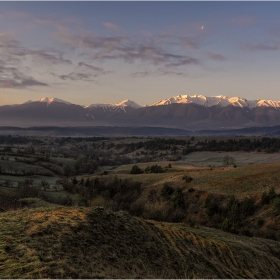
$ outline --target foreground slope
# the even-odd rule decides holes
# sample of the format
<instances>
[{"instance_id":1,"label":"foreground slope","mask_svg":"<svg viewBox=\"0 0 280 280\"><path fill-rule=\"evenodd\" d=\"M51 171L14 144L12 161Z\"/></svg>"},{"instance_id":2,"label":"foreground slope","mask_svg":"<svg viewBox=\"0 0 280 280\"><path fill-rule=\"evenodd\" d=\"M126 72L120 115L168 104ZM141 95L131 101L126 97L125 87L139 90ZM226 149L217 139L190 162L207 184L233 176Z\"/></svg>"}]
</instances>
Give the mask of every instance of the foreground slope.
<instances>
[{"instance_id":1,"label":"foreground slope","mask_svg":"<svg viewBox=\"0 0 280 280\"><path fill-rule=\"evenodd\" d=\"M132 217L124 212L115 213L106 211L101 208L73 208L60 207L51 209L46 208L26 209L20 211L1 214L0 219L0 278L134 278L279 278L280 272L280 262L279 255L280 243L269 240L237 236L213 230L188 228L180 224L170 224L144 220Z\"/></svg>"}]
</instances>

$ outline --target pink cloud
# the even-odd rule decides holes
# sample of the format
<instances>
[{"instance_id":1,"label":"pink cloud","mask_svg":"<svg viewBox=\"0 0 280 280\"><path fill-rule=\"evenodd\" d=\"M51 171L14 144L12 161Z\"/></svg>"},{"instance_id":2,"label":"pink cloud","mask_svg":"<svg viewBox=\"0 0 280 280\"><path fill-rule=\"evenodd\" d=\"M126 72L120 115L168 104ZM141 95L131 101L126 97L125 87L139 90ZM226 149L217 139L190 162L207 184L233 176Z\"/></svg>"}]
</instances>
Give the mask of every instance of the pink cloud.
<instances>
[{"instance_id":1,"label":"pink cloud","mask_svg":"<svg viewBox=\"0 0 280 280\"><path fill-rule=\"evenodd\" d=\"M121 27L112 23L108 22L103 22L103 25L107 28L115 31L119 31L121 28Z\"/></svg>"}]
</instances>

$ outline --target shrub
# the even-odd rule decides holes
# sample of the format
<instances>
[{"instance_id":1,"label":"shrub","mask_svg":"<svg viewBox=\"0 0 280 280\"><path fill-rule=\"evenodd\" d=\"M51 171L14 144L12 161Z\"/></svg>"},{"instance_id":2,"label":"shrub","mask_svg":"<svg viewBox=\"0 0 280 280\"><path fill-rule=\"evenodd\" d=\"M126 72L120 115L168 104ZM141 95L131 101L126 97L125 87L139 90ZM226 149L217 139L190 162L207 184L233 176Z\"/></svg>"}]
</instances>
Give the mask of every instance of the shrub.
<instances>
[{"instance_id":1,"label":"shrub","mask_svg":"<svg viewBox=\"0 0 280 280\"><path fill-rule=\"evenodd\" d=\"M225 218L224 221L223 221L221 226L222 230L232 233L236 233L234 234L238 233L238 229L235 223L235 222L228 218Z\"/></svg>"},{"instance_id":2,"label":"shrub","mask_svg":"<svg viewBox=\"0 0 280 280\"><path fill-rule=\"evenodd\" d=\"M166 200L170 199L170 197L174 192L175 191L174 188L171 187L169 183L165 182L167 183L164 183L163 188L161 190L161 196L165 198Z\"/></svg>"},{"instance_id":3,"label":"shrub","mask_svg":"<svg viewBox=\"0 0 280 280\"><path fill-rule=\"evenodd\" d=\"M229 156L225 156L223 159L223 162L225 166L229 166L234 165L232 166L236 165L235 159L234 158Z\"/></svg>"},{"instance_id":4,"label":"shrub","mask_svg":"<svg viewBox=\"0 0 280 280\"><path fill-rule=\"evenodd\" d=\"M209 195L206 199L205 204L205 208L207 208L207 213L210 217L221 212L220 206L217 201L213 198L212 199Z\"/></svg>"},{"instance_id":5,"label":"shrub","mask_svg":"<svg viewBox=\"0 0 280 280\"><path fill-rule=\"evenodd\" d=\"M130 174L142 174L143 172L137 165L133 165L131 169Z\"/></svg>"},{"instance_id":6,"label":"shrub","mask_svg":"<svg viewBox=\"0 0 280 280\"><path fill-rule=\"evenodd\" d=\"M233 196L231 196L228 201L227 204L226 209L227 217L232 221L236 223L240 222L240 213L241 215L240 206L240 202Z\"/></svg>"},{"instance_id":7,"label":"shrub","mask_svg":"<svg viewBox=\"0 0 280 280\"><path fill-rule=\"evenodd\" d=\"M250 230L250 229L246 227L241 229L241 234L244 235L249 236L247 237L252 237L253 235L253 234Z\"/></svg>"},{"instance_id":8,"label":"shrub","mask_svg":"<svg viewBox=\"0 0 280 280\"><path fill-rule=\"evenodd\" d=\"M184 208L186 205L182 189L178 187L178 189L177 187L174 193L173 200L173 205L175 208L178 207Z\"/></svg>"},{"instance_id":9,"label":"shrub","mask_svg":"<svg viewBox=\"0 0 280 280\"><path fill-rule=\"evenodd\" d=\"M148 165L145 169L145 173L147 173L151 171L151 167Z\"/></svg>"},{"instance_id":10,"label":"shrub","mask_svg":"<svg viewBox=\"0 0 280 280\"><path fill-rule=\"evenodd\" d=\"M184 175L182 178L183 181L184 179L186 183L188 183L192 181L193 179L193 178L187 175Z\"/></svg>"},{"instance_id":11,"label":"shrub","mask_svg":"<svg viewBox=\"0 0 280 280\"><path fill-rule=\"evenodd\" d=\"M264 192L263 193L261 199L261 203L262 205L269 204L269 198L266 191Z\"/></svg>"},{"instance_id":12,"label":"shrub","mask_svg":"<svg viewBox=\"0 0 280 280\"><path fill-rule=\"evenodd\" d=\"M268 193L268 196L271 203L274 199L275 197L276 199L277 195L275 191L274 187L271 187Z\"/></svg>"},{"instance_id":13,"label":"shrub","mask_svg":"<svg viewBox=\"0 0 280 280\"><path fill-rule=\"evenodd\" d=\"M265 221L264 220L263 218L258 218L257 222L258 226L262 227L263 226Z\"/></svg>"},{"instance_id":14,"label":"shrub","mask_svg":"<svg viewBox=\"0 0 280 280\"><path fill-rule=\"evenodd\" d=\"M268 193L266 192L267 191L263 192L261 200L262 205L267 204L273 203L272 202L274 199L275 197L276 199L277 195L273 186L272 189L271 187Z\"/></svg>"},{"instance_id":15,"label":"shrub","mask_svg":"<svg viewBox=\"0 0 280 280\"><path fill-rule=\"evenodd\" d=\"M280 198L278 197L277 197L273 200L272 207L272 214L276 215L280 215Z\"/></svg>"},{"instance_id":16,"label":"shrub","mask_svg":"<svg viewBox=\"0 0 280 280\"><path fill-rule=\"evenodd\" d=\"M165 171L162 167L156 164L157 165L152 165L150 171L152 173L164 173Z\"/></svg>"},{"instance_id":17,"label":"shrub","mask_svg":"<svg viewBox=\"0 0 280 280\"><path fill-rule=\"evenodd\" d=\"M254 214L255 208L255 201L251 198L246 198L241 202L240 206L240 210L241 212L244 216L248 216Z\"/></svg>"}]
</instances>

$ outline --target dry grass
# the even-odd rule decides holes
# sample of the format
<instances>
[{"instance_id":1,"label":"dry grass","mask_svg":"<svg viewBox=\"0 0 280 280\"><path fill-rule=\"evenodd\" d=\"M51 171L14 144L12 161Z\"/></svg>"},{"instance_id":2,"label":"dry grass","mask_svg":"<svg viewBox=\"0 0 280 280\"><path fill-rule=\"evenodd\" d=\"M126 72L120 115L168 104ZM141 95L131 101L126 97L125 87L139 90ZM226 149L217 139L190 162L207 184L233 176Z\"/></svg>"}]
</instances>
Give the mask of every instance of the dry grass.
<instances>
[{"instance_id":1,"label":"dry grass","mask_svg":"<svg viewBox=\"0 0 280 280\"><path fill-rule=\"evenodd\" d=\"M123 212L114 213L106 211L101 208L72 208L60 207L58 208L39 208L1 214L0 219L1 230L0 235L0 278L7 278L278 278L280 271L280 262L277 256L279 243L263 239L239 237L216 230L204 228L200 229L189 228L181 224L172 224L148 221L138 218L134 218Z\"/></svg>"},{"instance_id":2,"label":"dry grass","mask_svg":"<svg viewBox=\"0 0 280 280\"><path fill-rule=\"evenodd\" d=\"M166 181L167 182L176 187L183 187L184 189L193 188L197 190L204 191L211 193L225 195L234 195L239 198L243 198L246 196L257 196L273 187L275 188L276 192L280 193L280 162L255 164L250 165L238 166L237 168L229 167L220 167L214 168L193 166L185 162L178 162L152 163L138 164L139 167L143 169L148 165L157 164L163 167L170 163L172 164L172 168L168 169L165 173L151 174L152 173L134 174L130 174L130 172L132 165L124 165L110 172L110 174L106 176L101 176L105 178L116 175L120 178L131 178L132 180L142 182L143 186L147 188L153 188L160 189ZM185 183L182 178L185 173L195 179L189 183ZM97 177L95 175L88 177Z\"/></svg>"},{"instance_id":3,"label":"dry grass","mask_svg":"<svg viewBox=\"0 0 280 280\"><path fill-rule=\"evenodd\" d=\"M268 164L259 164L234 168L222 168L196 173L192 172L188 173L195 179L190 184L196 189L214 193L228 195L234 195L237 197L242 198L246 196L252 196L260 194L265 191L269 190L271 187L275 187L276 192L280 192L280 172L279 174L280 163L272 163Z\"/></svg>"}]
</instances>

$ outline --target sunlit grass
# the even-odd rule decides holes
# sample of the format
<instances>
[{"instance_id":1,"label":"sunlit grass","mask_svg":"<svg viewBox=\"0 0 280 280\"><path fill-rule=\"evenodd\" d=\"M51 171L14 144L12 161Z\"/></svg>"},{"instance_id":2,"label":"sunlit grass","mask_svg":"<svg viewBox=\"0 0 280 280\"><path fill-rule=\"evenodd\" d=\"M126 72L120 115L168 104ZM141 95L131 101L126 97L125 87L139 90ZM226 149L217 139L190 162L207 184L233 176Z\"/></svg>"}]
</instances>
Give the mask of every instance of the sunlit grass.
<instances>
[{"instance_id":1,"label":"sunlit grass","mask_svg":"<svg viewBox=\"0 0 280 280\"><path fill-rule=\"evenodd\" d=\"M123 212L114 213L106 211L100 208L65 207L28 209L15 212L4 213L0 215L0 263L0 278L130 278L184 278L193 277L224 278L228 277L235 278L259 278L264 276L264 272L271 278L275 278L279 272L280 261L273 256L277 249L277 242L269 240L236 236L213 229L203 228L191 228L183 224L163 223L152 221L146 221L140 218L134 218ZM244 259L251 261L244 264Z\"/></svg>"}]
</instances>

